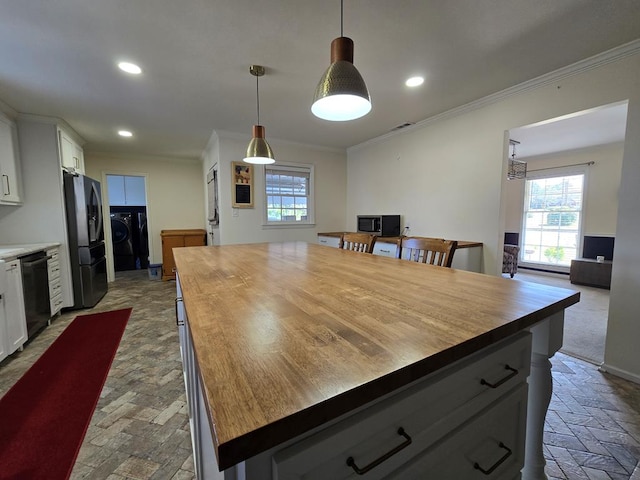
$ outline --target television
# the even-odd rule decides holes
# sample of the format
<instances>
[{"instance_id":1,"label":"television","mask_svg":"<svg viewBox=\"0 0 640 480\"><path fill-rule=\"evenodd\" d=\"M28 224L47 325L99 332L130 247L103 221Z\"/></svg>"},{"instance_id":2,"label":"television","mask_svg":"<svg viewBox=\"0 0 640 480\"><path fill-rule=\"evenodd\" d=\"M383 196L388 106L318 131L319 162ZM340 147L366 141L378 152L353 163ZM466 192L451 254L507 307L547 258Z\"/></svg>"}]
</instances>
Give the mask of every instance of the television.
<instances>
[{"instance_id":1,"label":"television","mask_svg":"<svg viewBox=\"0 0 640 480\"><path fill-rule=\"evenodd\" d=\"M598 256L604 256L606 260L613 260L614 243L615 237L605 236L584 236L583 243L582 257L587 258L594 259Z\"/></svg>"},{"instance_id":2,"label":"television","mask_svg":"<svg viewBox=\"0 0 640 480\"><path fill-rule=\"evenodd\" d=\"M517 232L505 232L504 237L504 244L507 245L519 245L519 233Z\"/></svg>"}]
</instances>

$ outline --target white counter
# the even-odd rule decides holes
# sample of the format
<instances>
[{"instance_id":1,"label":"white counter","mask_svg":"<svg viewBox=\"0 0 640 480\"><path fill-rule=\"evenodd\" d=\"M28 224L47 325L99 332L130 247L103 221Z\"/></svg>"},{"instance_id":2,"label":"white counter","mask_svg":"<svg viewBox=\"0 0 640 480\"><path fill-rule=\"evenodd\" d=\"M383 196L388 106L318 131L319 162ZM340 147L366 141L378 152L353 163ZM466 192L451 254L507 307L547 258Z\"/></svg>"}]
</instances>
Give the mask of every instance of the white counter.
<instances>
[{"instance_id":1,"label":"white counter","mask_svg":"<svg viewBox=\"0 0 640 480\"><path fill-rule=\"evenodd\" d=\"M26 244L4 245L0 245L0 260L12 260L16 258L53 247L58 247L61 243L41 243L37 244Z\"/></svg>"}]
</instances>

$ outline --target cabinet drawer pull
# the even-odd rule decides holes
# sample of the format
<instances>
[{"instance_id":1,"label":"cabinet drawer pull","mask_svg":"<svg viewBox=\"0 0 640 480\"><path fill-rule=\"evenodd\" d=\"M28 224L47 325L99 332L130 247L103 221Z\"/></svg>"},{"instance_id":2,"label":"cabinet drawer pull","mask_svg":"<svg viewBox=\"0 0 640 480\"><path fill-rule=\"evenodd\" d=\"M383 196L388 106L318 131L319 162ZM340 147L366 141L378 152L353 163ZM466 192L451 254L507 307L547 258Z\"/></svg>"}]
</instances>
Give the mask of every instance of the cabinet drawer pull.
<instances>
[{"instance_id":1,"label":"cabinet drawer pull","mask_svg":"<svg viewBox=\"0 0 640 480\"><path fill-rule=\"evenodd\" d=\"M3 175L5 174L2 175L3 181L3 195L11 195L9 179L8 175ZM4 186L6 180L6 190L5 190Z\"/></svg>"},{"instance_id":2,"label":"cabinet drawer pull","mask_svg":"<svg viewBox=\"0 0 640 480\"><path fill-rule=\"evenodd\" d=\"M183 301L183 297L177 297L175 300L175 307L176 325L179 326L184 326L184 322L183 320L179 320L178 313L178 303Z\"/></svg>"},{"instance_id":3,"label":"cabinet drawer pull","mask_svg":"<svg viewBox=\"0 0 640 480\"><path fill-rule=\"evenodd\" d=\"M520 372L516 369L506 364L505 366L505 370L509 370L511 372L507 376L495 383L491 383L487 381L483 378L481 379L480 383L494 389L500 386L510 379L517 375Z\"/></svg>"},{"instance_id":4,"label":"cabinet drawer pull","mask_svg":"<svg viewBox=\"0 0 640 480\"><path fill-rule=\"evenodd\" d=\"M480 470L484 475L489 475L498 467L509 457L512 455L512 450L505 446L501 441L498 446L507 452L494 464L489 468L485 470L478 463L474 463L474 469Z\"/></svg>"},{"instance_id":5,"label":"cabinet drawer pull","mask_svg":"<svg viewBox=\"0 0 640 480\"><path fill-rule=\"evenodd\" d=\"M347 465L351 467L358 475L363 475L374 468L382 463L412 443L412 439L405 431L403 427L400 427L397 431L398 434L406 439L404 442L381 456L369 464L361 468L357 466L353 457L349 457L347 460Z\"/></svg>"}]
</instances>

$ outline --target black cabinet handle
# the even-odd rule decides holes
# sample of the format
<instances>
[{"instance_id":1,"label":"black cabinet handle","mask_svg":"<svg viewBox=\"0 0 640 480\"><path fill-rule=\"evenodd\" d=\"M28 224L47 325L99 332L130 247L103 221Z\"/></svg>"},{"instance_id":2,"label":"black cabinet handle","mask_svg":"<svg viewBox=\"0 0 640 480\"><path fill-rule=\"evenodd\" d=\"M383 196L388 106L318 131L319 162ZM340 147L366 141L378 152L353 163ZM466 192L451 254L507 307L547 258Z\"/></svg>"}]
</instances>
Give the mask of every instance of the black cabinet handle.
<instances>
[{"instance_id":1,"label":"black cabinet handle","mask_svg":"<svg viewBox=\"0 0 640 480\"><path fill-rule=\"evenodd\" d=\"M474 469L480 470L484 475L489 475L499 466L510 456L512 455L512 450L505 446L501 441L498 446L507 452L494 464L489 468L485 470L478 463L474 463Z\"/></svg>"},{"instance_id":2,"label":"black cabinet handle","mask_svg":"<svg viewBox=\"0 0 640 480\"><path fill-rule=\"evenodd\" d=\"M381 456L369 464L361 468L357 466L353 457L349 457L346 463L359 475L363 475L374 468L382 463L412 443L411 437L405 432L404 428L400 427L397 431L398 435L399 435L405 438L405 441L391 450Z\"/></svg>"},{"instance_id":3,"label":"black cabinet handle","mask_svg":"<svg viewBox=\"0 0 640 480\"><path fill-rule=\"evenodd\" d=\"M183 301L183 297L177 297L175 300L175 309L176 325L179 326L184 326L184 320L179 320L178 311L178 303Z\"/></svg>"},{"instance_id":4,"label":"black cabinet handle","mask_svg":"<svg viewBox=\"0 0 640 480\"><path fill-rule=\"evenodd\" d=\"M491 383L482 378L480 382L483 385L485 385L491 388L497 388L504 383L519 374L518 370L506 364L504 369L511 372L507 376L495 383Z\"/></svg>"}]
</instances>

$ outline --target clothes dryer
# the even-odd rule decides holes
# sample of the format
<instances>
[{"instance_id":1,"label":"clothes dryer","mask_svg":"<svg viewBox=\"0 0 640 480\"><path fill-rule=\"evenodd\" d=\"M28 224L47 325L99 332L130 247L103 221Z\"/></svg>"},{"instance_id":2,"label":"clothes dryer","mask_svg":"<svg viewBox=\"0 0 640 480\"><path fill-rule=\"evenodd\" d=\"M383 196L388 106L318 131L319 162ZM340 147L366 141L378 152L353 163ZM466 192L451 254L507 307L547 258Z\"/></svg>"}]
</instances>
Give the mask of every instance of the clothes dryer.
<instances>
[{"instance_id":1,"label":"clothes dryer","mask_svg":"<svg viewBox=\"0 0 640 480\"><path fill-rule=\"evenodd\" d=\"M133 248L132 233L132 214L129 212L116 212L111 214L111 220L112 238L114 258L114 267L116 271L136 269L136 263Z\"/></svg>"}]
</instances>

